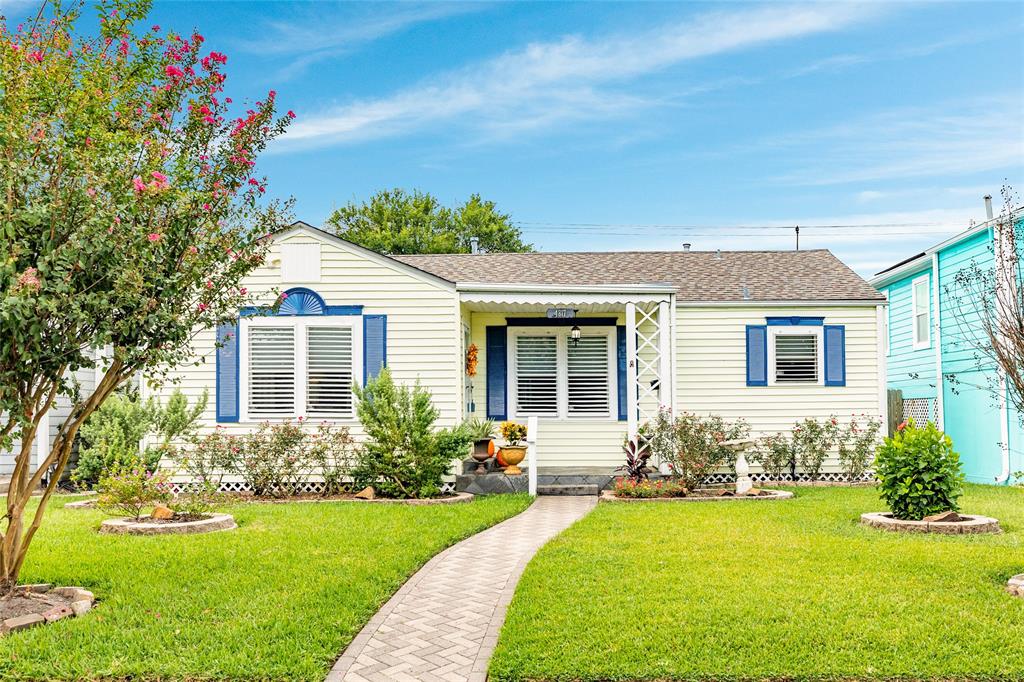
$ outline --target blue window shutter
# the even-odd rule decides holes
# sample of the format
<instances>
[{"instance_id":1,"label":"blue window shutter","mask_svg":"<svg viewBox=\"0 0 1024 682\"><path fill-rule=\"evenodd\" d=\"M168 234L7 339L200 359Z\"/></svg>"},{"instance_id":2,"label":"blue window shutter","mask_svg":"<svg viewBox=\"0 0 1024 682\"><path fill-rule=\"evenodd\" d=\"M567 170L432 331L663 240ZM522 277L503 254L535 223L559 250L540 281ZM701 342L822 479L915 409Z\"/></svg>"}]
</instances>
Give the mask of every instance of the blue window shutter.
<instances>
[{"instance_id":1,"label":"blue window shutter","mask_svg":"<svg viewBox=\"0 0 1024 682\"><path fill-rule=\"evenodd\" d=\"M216 421L224 423L239 422L239 353L238 324L237 320L230 323L219 324L216 331L217 348L216 357Z\"/></svg>"},{"instance_id":2,"label":"blue window shutter","mask_svg":"<svg viewBox=\"0 0 1024 682\"><path fill-rule=\"evenodd\" d=\"M387 361L387 315L363 315L363 386L371 379L375 378L386 365Z\"/></svg>"},{"instance_id":3,"label":"blue window shutter","mask_svg":"<svg viewBox=\"0 0 1024 682\"><path fill-rule=\"evenodd\" d=\"M507 326L486 326L486 388L487 418L497 420L507 420Z\"/></svg>"},{"instance_id":4,"label":"blue window shutter","mask_svg":"<svg viewBox=\"0 0 1024 682\"><path fill-rule=\"evenodd\" d=\"M747 325L746 330L746 382L748 386L767 386L767 325Z\"/></svg>"},{"instance_id":5,"label":"blue window shutter","mask_svg":"<svg viewBox=\"0 0 1024 682\"><path fill-rule=\"evenodd\" d=\"M846 386L845 349L845 327L841 325L825 325L823 330L824 338L824 382L826 386Z\"/></svg>"},{"instance_id":6,"label":"blue window shutter","mask_svg":"<svg viewBox=\"0 0 1024 682\"><path fill-rule=\"evenodd\" d=\"M624 325L616 326L617 370L618 421L625 421L627 418L627 371L626 348L626 329Z\"/></svg>"}]
</instances>

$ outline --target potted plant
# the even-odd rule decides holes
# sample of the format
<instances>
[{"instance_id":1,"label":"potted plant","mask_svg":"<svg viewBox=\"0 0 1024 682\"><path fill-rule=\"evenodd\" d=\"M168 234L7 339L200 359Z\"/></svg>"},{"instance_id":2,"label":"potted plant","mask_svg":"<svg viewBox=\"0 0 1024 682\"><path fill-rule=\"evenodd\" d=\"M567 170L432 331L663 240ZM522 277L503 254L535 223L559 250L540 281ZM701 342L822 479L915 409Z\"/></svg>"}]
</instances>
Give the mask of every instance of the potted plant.
<instances>
[{"instance_id":1,"label":"potted plant","mask_svg":"<svg viewBox=\"0 0 1024 682\"><path fill-rule=\"evenodd\" d=\"M522 472L517 465L522 462L525 457L527 448L524 443L527 437L527 426L510 421L506 421L501 423L501 432L506 444L501 447L501 457L508 464L504 472L508 475L520 475Z\"/></svg>"},{"instance_id":2,"label":"potted plant","mask_svg":"<svg viewBox=\"0 0 1024 682\"><path fill-rule=\"evenodd\" d=\"M492 443L494 431L494 421L473 418L466 421L465 426L466 432L473 443L472 457L478 464L475 473L480 474L486 473L484 462L492 456Z\"/></svg>"}]
</instances>

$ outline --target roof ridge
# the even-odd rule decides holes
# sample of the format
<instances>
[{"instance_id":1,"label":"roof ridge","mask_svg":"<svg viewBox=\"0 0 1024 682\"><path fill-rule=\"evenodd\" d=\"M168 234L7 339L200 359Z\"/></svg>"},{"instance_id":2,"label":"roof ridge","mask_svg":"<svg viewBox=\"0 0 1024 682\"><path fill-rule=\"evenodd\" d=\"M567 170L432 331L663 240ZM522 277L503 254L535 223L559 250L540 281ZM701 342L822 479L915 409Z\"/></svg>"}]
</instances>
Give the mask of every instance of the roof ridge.
<instances>
[{"instance_id":1,"label":"roof ridge","mask_svg":"<svg viewBox=\"0 0 1024 682\"><path fill-rule=\"evenodd\" d=\"M724 250L634 250L612 251L545 251L523 252L439 253L409 254L396 254L389 256L394 258L443 257L507 256L571 255L605 255L654 254L708 254L713 255L717 253L728 254L778 254L791 253L795 254L812 253L831 253L831 249L823 248L816 249L746 249Z\"/></svg>"}]
</instances>

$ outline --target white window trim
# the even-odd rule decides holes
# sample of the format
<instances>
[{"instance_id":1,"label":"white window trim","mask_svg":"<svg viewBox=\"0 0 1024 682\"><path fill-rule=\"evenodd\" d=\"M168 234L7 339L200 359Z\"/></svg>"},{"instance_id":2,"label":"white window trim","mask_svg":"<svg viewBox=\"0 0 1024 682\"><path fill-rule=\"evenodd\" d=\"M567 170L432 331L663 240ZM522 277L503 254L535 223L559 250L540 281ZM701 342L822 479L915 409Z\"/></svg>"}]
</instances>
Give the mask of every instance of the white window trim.
<instances>
[{"instance_id":1,"label":"white window trim","mask_svg":"<svg viewBox=\"0 0 1024 682\"><path fill-rule=\"evenodd\" d=\"M911 280L911 310L910 321L911 327L912 349L917 350L928 349L931 345L931 312L930 289L928 286L929 276L927 273ZM918 339L917 334L917 320L918 286L921 282L925 284L925 294L928 298L928 305L925 313L927 317L927 323L925 326L926 334L926 338L922 340Z\"/></svg>"},{"instance_id":2,"label":"white window trim","mask_svg":"<svg viewBox=\"0 0 1024 682\"><path fill-rule=\"evenodd\" d=\"M508 344L508 353L507 366L509 370L508 395L510 420L524 420L533 415L519 413L517 401L517 390L518 382L516 358L516 352L519 336L553 336L557 339L556 354L556 415L537 415L538 419L559 420L571 420L575 422L597 422L618 421L617 388L617 364L616 331L614 326L596 326L584 327L580 330L583 336L605 336L608 340L608 399L609 411L607 415L588 414L584 415L572 414L568 413L568 369L567 354L571 327L509 327L508 332L512 342Z\"/></svg>"},{"instance_id":3,"label":"white window trim","mask_svg":"<svg viewBox=\"0 0 1024 682\"><path fill-rule=\"evenodd\" d=\"M768 386L792 386L796 387L805 386L824 386L824 367L823 326L786 325L768 326ZM776 339L778 335L788 336L799 335L812 335L817 338L816 345L817 382L776 382Z\"/></svg>"},{"instance_id":4,"label":"white window trim","mask_svg":"<svg viewBox=\"0 0 1024 682\"><path fill-rule=\"evenodd\" d=\"M307 356L306 329L315 326L337 327L348 326L352 328L352 365L353 381L361 383L363 375L363 340L362 317L357 315L327 316L278 316L242 317L239 326L239 423L283 422L301 417L317 423L322 422L353 423L357 421L354 398L352 415L339 417L308 416L305 410L307 391ZM248 413L249 391L249 329L256 326L269 327L292 326L295 330L295 398L292 414L273 417L250 417Z\"/></svg>"}]
</instances>

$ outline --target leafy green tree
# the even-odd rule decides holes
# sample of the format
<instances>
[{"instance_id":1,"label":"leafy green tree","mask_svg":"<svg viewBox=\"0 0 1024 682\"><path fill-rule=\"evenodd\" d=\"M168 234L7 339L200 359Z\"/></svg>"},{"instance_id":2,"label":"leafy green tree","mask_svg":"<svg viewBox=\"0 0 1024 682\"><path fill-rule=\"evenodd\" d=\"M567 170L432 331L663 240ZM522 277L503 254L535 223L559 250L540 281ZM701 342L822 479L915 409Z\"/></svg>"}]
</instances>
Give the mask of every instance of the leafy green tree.
<instances>
[{"instance_id":1,"label":"leafy green tree","mask_svg":"<svg viewBox=\"0 0 1024 682\"><path fill-rule=\"evenodd\" d=\"M471 251L470 238L478 237L480 250L491 252L533 252L533 245L523 242L521 232L514 224L510 216L498 211L494 202L484 200L475 193L464 203L454 208L445 207L431 194L416 190L410 194L401 189L379 191L367 202L359 204L352 202L334 211L326 223L341 237L383 254L467 253Z\"/></svg>"},{"instance_id":2,"label":"leafy green tree","mask_svg":"<svg viewBox=\"0 0 1024 682\"><path fill-rule=\"evenodd\" d=\"M192 340L199 331L232 318L253 299L240 283L265 257L268 233L286 220L287 206L262 200L267 180L254 174L255 158L271 139L283 132L291 116L276 117L274 92L239 114L223 92L225 55L203 50L203 36L136 30L151 8L149 0L100 0L95 33L79 16L81 6L42 5L35 17L12 31L0 27L0 449L9 449L20 439L0 530L0 589L13 587L83 422L112 394L138 372L158 382L173 367L193 361ZM33 474L31 445L43 416L60 396L70 401L71 411L59 424L48 456ZM94 349L110 345L114 352L93 392L83 392L71 378L76 370L96 366ZM33 512L25 512L31 494L47 477L48 482Z\"/></svg>"}]
</instances>

